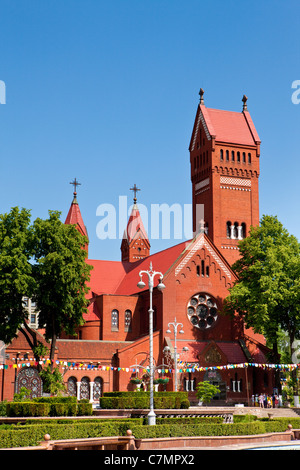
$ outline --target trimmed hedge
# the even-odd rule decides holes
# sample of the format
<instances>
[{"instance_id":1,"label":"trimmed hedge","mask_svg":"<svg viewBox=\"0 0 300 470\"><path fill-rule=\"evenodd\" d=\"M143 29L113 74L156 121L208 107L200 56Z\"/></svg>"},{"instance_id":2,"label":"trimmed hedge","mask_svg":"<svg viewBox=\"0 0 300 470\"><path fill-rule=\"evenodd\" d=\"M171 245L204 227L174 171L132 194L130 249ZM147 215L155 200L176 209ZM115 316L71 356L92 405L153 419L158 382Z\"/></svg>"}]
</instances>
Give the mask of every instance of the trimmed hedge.
<instances>
[{"instance_id":1,"label":"trimmed hedge","mask_svg":"<svg viewBox=\"0 0 300 470\"><path fill-rule=\"evenodd\" d=\"M148 409L150 405L150 392L134 391L136 392L110 392L104 393L100 400L100 407L106 409ZM187 392L154 392L154 409L174 409L187 408L189 407L188 394Z\"/></svg>"},{"instance_id":2,"label":"trimmed hedge","mask_svg":"<svg viewBox=\"0 0 300 470\"><path fill-rule=\"evenodd\" d=\"M10 417L34 417L41 416L39 417L52 416L88 416L93 414L92 404L87 401L81 401L77 402L71 401L64 401L56 402L54 398L50 400L44 399L39 401L31 401L9 402L6 405L6 415Z\"/></svg>"},{"instance_id":3,"label":"trimmed hedge","mask_svg":"<svg viewBox=\"0 0 300 470\"><path fill-rule=\"evenodd\" d=\"M53 420L44 420L38 421L33 424L6 425L0 426L0 448L6 448L36 446L43 440L45 433L50 434L52 440L60 439L89 438L93 437L125 435L127 430L131 429L135 438L175 437L193 436L229 436L262 434L270 432L281 432L286 430L289 423L295 428L300 427L300 419L273 419L269 421L259 420L248 423L236 423L224 424L201 422L190 424L185 423L187 418L175 418L173 423L166 423L170 419L162 418L157 418L157 426L151 426L141 423L146 422L141 418L136 419L118 420L109 419L105 420L101 419L71 420L64 419L52 421Z\"/></svg>"},{"instance_id":4,"label":"trimmed hedge","mask_svg":"<svg viewBox=\"0 0 300 470\"><path fill-rule=\"evenodd\" d=\"M166 424L162 424L158 426L153 426L149 425L139 426L133 425L131 428L133 435L137 438L179 437L190 436L224 436L247 435L261 434L265 433L265 423L259 422L253 423L229 424L174 424L170 425Z\"/></svg>"},{"instance_id":5,"label":"trimmed hedge","mask_svg":"<svg viewBox=\"0 0 300 470\"><path fill-rule=\"evenodd\" d=\"M42 423L38 425L33 425L11 426L11 429L2 429L0 426L0 448L6 448L35 446L44 440L44 435L49 434L53 440L62 439L66 439L85 438L105 436L113 436L125 434L127 429L130 429L130 423L118 423L117 421L113 421L104 423L98 421L90 423L86 422L83 423L77 422L70 425L60 425L49 423Z\"/></svg>"}]
</instances>

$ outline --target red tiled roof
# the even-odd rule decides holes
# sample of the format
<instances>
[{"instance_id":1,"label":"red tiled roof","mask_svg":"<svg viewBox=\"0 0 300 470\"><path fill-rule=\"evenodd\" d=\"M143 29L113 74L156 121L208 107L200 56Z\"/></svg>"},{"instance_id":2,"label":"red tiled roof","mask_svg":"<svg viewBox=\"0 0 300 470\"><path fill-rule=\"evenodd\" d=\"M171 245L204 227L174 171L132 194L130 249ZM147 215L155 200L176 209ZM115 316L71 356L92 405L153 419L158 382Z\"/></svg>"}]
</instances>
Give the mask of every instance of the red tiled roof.
<instances>
[{"instance_id":1,"label":"red tiled roof","mask_svg":"<svg viewBox=\"0 0 300 470\"><path fill-rule=\"evenodd\" d=\"M219 142L230 143L235 143L245 145L255 145L261 142L250 115L248 111L239 112L235 112L209 108L207 108L203 105L199 105L199 112L202 112L209 134L215 137L215 140Z\"/></svg>"},{"instance_id":2,"label":"red tiled roof","mask_svg":"<svg viewBox=\"0 0 300 470\"><path fill-rule=\"evenodd\" d=\"M119 341L103 341L81 340L68 340L58 339L57 342L58 356L58 360L99 361L110 361L116 350L122 348L126 345L131 344L131 342Z\"/></svg>"},{"instance_id":3,"label":"red tiled roof","mask_svg":"<svg viewBox=\"0 0 300 470\"><path fill-rule=\"evenodd\" d=\"M246 362L246 358L238 342L221 342L215 341L216 344L224 354L227 358L228 364L235 364L242 363ZM198 363L199 361L198 357L203 351L209 343L209 341L194 342L190 341L181 341L177 343L177 348L187 347L189 348L188 352L182 354L181 359L182 361L190 363Z\"/></svg>"},{"instance_id":4,"label":"red tiled roof","mask_svg":"<svg viewBox=\"0 0 300 470\"><path fill-rule=\"evenodd\" d=\"M188 243L184 242L179 244L162 251L154 254L137 262L131 264L131 269L122 280L115 292L115 294L122 295L130 295L140 291L141 290L136 286L139 281L139 272L142 270L149 270L151 262L154 271L160 272L164 275L171 266L185 249ZM155 283L159 283L158 275L155 279ZM147 280L143 279L146 284L147 287Z\"/></svg>"},{"instance_id":5,"label":"red tiled roof","mask_svg":"<svg viewBox=\"0 0 300 470\"><path fill-rule=\"evenodd\" d=\"M147 232L146 231L144 227L140 213L137 205L135 204L134 203L128 222L127 226L124 232L123 238L127 238L129 244L132 240L133 240L137 233L138 233L138 237L143 239L148 240Z\"/></svg>"},{"instance_id":6,"label":"red tiled roof","mask_svg":"<svg viewBox=\"0 0 300 470\"><path fill-rule=\"evenodd\" d=\"M77 203L76 199L74 199L71 204L70 208L65 221L65 224L70 224L70 225L74 224L79 226L80 231L84 236L88 236L86 228L84 224L83 220L78 203Z\"/></svg>"},{"instance_id":7,"label":"red tiled roof","mask_svg":"<svg viewBox=\"0 0 300 470\"><path fill-rule=\"evenodd\" d=\"M132 263L128 262L99 260L87 260L87 263L93 266L91 273L91 278L89 283L90 291L88 295L90 298L96 295L106 294L125 295L131 295L140 291L137 285L139 278L139 274L140 270L149 270L151 262L154 270L164 274L176 260L184 250L189 242L183 242L179 244L157 253L149 256L142 260ZM157 276L156 282L159 281Z\"/></svg>"}]
</instances>

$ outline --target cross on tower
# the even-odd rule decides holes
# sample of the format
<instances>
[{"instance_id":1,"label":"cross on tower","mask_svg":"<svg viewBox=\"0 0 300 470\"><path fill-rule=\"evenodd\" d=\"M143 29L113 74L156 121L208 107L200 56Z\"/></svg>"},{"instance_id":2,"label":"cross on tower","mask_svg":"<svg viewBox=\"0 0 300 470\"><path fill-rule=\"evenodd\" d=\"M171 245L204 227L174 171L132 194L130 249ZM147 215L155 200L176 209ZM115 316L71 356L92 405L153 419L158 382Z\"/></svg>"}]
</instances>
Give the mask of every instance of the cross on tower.
<instances>
[{"instance_id":1,"label":"cross on tower","mask_svg":"<svg viewBox=\"0 0 300 470\"><path fill-rule=\"evenodd\" d=\"M74 195L75 197L77 193L76 190L78 185L81 185L81 183L79 183L76 179L76 177L73 182L70 182L70 185L71 183L74 187Z\"/></svg>"},{"instance_id":2,"label":"cross on tower","mask_svg":"<svg viewBox=\"0 0 300 470\"><path fill-rule=\"evenodd\" d=\"M140 191L139 187L138 189L135 183L133 188L130 188L130 190L134 191L134 204L136 204L137 200L136 195L137 191Z\"/></svg>"}]
</instances>

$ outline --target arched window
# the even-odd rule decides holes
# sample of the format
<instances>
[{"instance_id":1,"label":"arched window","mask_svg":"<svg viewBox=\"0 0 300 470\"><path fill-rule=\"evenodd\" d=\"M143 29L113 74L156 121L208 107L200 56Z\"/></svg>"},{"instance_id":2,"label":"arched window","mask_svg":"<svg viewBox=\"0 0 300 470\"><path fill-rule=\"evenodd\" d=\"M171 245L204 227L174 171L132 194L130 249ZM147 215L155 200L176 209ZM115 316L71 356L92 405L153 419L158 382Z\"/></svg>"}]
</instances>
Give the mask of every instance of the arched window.
<instances>
[{"instance_id":1,"label":"arched window","mask_svg":"<svg viewBox=\"0 0 300 470\"><path fill-rule=\"evenodd\" d=\"M230 151L226 150L226 161L229 161L229 152Z\"/></svg>"},{"instance_id":2,"label":"arched window","mask_svg":"<svg viewBox=\"0 0 300 470\"><path fill-rule=\"evenodd\" d=\"M233 234L233 238L236 239L238 238L238 226L239 226L238 222L235 222L234 225Z\"/></svg>"},{"instance_id":3,"label":"arched window","mask_svg":"<svg viewBox=\"0 0 300 470\"><path fill-rule=\"evenodd\" d=\"M69 396L77 396L77 384L76 386L77 381L75 377L71 376L73 377L69 377L67 384L67 392Z\"/></svg>"},{"instance_id":4,"label":"arched window","mask_svg":"<svg viewBox=\"0 0 300 470\"><path fill-rule=\"evenodd\" d=\"M93 400L95 401L100 400L98 399L102 396L103 384L103 380L100 376L96 377L94 381L93 394Z\"/></svg>"},{"instance_id":5,"label":"arched window","mask_svg":"<svg viewBox=\"0 0 300 470\"><path fill-rule=\"evenodd\" d=\"M220 152L220 160L223 161L224 160L223 149L221 149Z\"/></svg>"},{"instance_id":6,"label":"arched window","mask_svg":"<svg viewBox=\"0 0 300 470\"><path fill-rule=\"evenodd\" d=\"M119 331L119 314L118 310L114 309L111 313L111 331Z\"/></svg>"},{"instance_id":7,"label":"arched window","mask_svg":"<svg viewBox=\"0 0 300 470\"><path fill-rule=\"evenodd\" d=\"M248 163L251 164L251 153L248 153Z\"/></svg>"},{"instance_id":8,"label":"arched window","mask_svg":"<svg viewBox=\"0 0 300 470\"><path fill-rule=\"evenodd\" d=\"M246 154L247 153L243 152L243 163L246 163Z\"/></svg>"},{"instance_id":9,"label":"arched window","mask_svg":"<svg viewBox=\"0 0 300 470\"><path fill-rule=\"evenodd\" d=\"M227 221L226 226L226 234L227 238L231 238L231 225L232 225L231 221Z\"/></svg>"},{"instance_id":10,"label":"arched window","mask_svg":"<svg viewBox=\"0 0 300 470\"><path fill-rule=\"evenodd\" d=\"M243 222L241 225L242 228L241 233L242 238L245 238L246 236L246 224Z\"/></svg>"},{"instance_id":11,"label":"arched window","mask_svg":"<svg viewBox=\"0 0 300 470\"><path fill-rule=\"evenodd\" d=\"M233 151L232 150L231 155L232 161L235 161L235 152Z\"/></svg>"},{"instance_id":12,"label":"arched window","mask_svg":"<svg viewBox=\"0 0 300 470\"><path fill-rule=\"evenodd\" d=\"M81 379L80 388L80 399L89 399L90 397L90 381L88 377L84 377Z\"/></svg>"},{"instance_id":13,"label":"arched window","mask_svg":"<svg viewBox=\"0 0 300 470\"><path fill-rule=\"evenodd\" d=\"M126 310L125 312L124 323L125 321L124 327L124 331L126 332L130 332L132 329L132 312L130 310Z\"/></svg>"},{"instance_id":14,"label":"arched window","mask_svg":"<svg viewBox=\"0 0 300 470\"><path fill-rule=\"evenodd\" d=\"M237 161L239 164L240 160L240 151L238 151L237 154Z\"/></svg>"}]
</instances>

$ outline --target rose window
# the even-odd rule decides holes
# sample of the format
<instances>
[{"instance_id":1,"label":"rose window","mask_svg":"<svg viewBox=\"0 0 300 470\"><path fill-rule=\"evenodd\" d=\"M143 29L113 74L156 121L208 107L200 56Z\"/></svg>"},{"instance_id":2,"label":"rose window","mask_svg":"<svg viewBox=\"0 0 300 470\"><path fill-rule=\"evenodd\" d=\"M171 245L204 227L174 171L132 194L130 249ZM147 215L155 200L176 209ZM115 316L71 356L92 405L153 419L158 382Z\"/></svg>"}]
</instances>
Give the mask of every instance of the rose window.
<instances>
[{"instance_id":1,"label":"rose window","mask_svg":"<svg viewBox=\"0 0 300 470\"><path fill-rule=\"evenodd\" d=\"M214 298L207 294L202 293L194 295L189 301L187 308L187 315L189 319L193 326L200 329L207 329L213 327L218 317L218 309L217 304Z\"/></svg>"}]
</instances>

